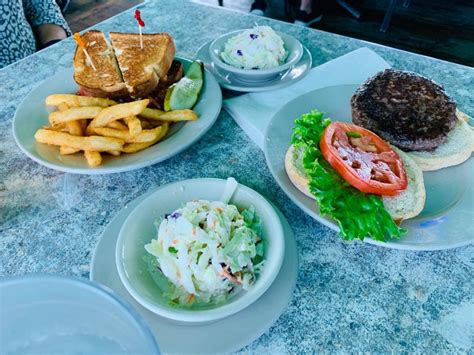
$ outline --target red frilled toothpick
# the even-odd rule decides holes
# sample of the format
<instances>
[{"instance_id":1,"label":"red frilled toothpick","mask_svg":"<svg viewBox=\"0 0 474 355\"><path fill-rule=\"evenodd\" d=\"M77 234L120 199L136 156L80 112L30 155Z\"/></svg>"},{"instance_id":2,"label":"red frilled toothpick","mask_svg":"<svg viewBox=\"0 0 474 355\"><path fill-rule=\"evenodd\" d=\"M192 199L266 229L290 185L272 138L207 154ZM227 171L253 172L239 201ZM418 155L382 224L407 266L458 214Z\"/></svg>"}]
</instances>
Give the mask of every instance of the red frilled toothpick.
<instances>
[{"instance_id":1,"label":"red frilled toothpick","mask_svg":"<svg viewBox=\"0 0 474 355\"><path fill-rule=\"evenodd\" d=\"M140 11L137 9L136 8L134 18L137 20L138 24L139 33L140 41L140 46L142 50L143 48L142 30L142 29L145 25L144 21L142 20Z\"/></svg>"}]
</instances>

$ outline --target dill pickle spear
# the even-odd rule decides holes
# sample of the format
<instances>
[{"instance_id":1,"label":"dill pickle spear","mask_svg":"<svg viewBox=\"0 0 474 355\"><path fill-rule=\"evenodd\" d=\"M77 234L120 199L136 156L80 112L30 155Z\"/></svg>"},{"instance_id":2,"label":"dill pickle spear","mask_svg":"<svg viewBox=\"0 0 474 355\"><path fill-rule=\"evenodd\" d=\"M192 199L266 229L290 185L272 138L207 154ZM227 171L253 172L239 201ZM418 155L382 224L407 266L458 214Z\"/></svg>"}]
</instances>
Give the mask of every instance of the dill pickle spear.
<instances>
[{"instance_id":1,"label":"dill pickle spear","mask_svg":"<svg viewBox=\"0 0 474 355\"><path fill-rule=\"evenodd\" d=\"M185 76L176 83L172 85L168 88L165 96L164 105L165 111L187 109L191 109L197 101L203 85L203 75L204 75L202 62L194 61L189 67Z\"/></svg>"}]
</instances>

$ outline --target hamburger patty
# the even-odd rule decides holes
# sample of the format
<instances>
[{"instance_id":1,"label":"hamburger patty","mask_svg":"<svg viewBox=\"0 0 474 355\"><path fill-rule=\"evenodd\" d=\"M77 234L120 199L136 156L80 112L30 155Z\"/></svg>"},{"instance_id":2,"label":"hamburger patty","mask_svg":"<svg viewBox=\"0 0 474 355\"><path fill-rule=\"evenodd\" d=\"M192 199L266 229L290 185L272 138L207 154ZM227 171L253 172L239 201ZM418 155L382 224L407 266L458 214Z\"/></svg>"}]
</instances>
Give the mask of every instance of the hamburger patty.
<instances>
[{"instance_id":1,"label":"hamburger patty","mask_svg":"<svg viewBox=\"0 0 474 355\"><path fill-rule=\"evenodd\" d=\"M456 105L447 95L442 87L430 80L415 73L386 69L368 80L356 91L351 100L353 122L374 132L392 144L404 150L433 150L446 140L448 132L453 128L457 120L456 113Z\"/></svg>"}]
</instances>

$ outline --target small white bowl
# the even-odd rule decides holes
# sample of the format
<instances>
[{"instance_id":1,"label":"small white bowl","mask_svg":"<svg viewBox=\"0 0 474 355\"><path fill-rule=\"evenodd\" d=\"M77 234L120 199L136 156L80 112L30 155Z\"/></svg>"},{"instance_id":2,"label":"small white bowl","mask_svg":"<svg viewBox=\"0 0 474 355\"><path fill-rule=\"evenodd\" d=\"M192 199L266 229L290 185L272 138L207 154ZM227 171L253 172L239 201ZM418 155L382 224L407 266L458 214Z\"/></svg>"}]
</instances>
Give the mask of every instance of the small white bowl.
<instances>
[{"instance_id":1,"label":"small white bowl","mask_svg":"<svg viewBox=\"0 0 474 355\"><path fill-rule=\"evenodd\" d=\"M158 189L136 207L130 214L122 226L116 245L116 264L120 278L125 287L135 300L149 310L159 315L175 321L190 324L202 324L218 320L239 312L257 300L271 285L278 274L282 264L284 252L284 235L280 219L271 204L263 197L252 189L239 184L230 202L240 208L247 208L252 204L262 221L263 237L267 242L264 268L255 283L248 291L242 291L230 299L227 303L203 310L185 309L170 306L160 290L153 281L142 258L147 254L143 246L156 238L157 233L154 221L183 206L186 202L197 199L219 200L225 185L226 181L221 179L192 179L165 185Z\"/></svg>"},{"instance_id":2,"label":"small white bowl","mask_svg":"<svg viewBox=\"0 0 474 355\"><path fill-rule=\"evenodd\" d=\"M244 30L238 30L223 35L214 40L210 45L209 50L209 54L212 62L219 71L224 74L231 73L237 80L251 82L264 82L273 79L288 70L300 60L303 54L303 46L297 39L290 35L281 32L275 31L283 40L285 49L288 53L285 63L270 69L257 69L253 70L237 68L227 64L221 59L221 53L224 49L225 45L229 38L236 36Z\"/></svg>"}]
</instances>

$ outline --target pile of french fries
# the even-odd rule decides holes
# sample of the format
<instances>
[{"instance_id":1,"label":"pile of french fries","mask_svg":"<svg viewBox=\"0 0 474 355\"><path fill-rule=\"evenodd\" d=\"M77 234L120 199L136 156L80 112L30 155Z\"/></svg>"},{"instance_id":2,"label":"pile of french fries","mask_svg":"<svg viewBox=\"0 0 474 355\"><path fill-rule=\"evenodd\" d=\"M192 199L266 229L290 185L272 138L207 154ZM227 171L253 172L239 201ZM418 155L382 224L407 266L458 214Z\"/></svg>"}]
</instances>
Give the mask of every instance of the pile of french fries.
<instances>
[{"instance_id":1,"label":"pile of french fries","mask_svg":"<svg viewBox=\"0 0 474 355\"><path fill-rule=\"evenodd\" d=\"M148 108L149 99L124 103L120 104L110 99L64 94L54 94L46 97L46 105L55 106L57 110L49 114L49 125L38 130L35 134L36 142L58 146L61 155L75 154L82 151L90 167L95 167L101 165L103 159L102 154L106 153L116 156L133 153L143 150L157 143L165 137L169 129L170 123L182 121L192 121L198 118L197 114L191 110L178 110L165 112L160 110Z\"/></svg>"}]
</instances>

